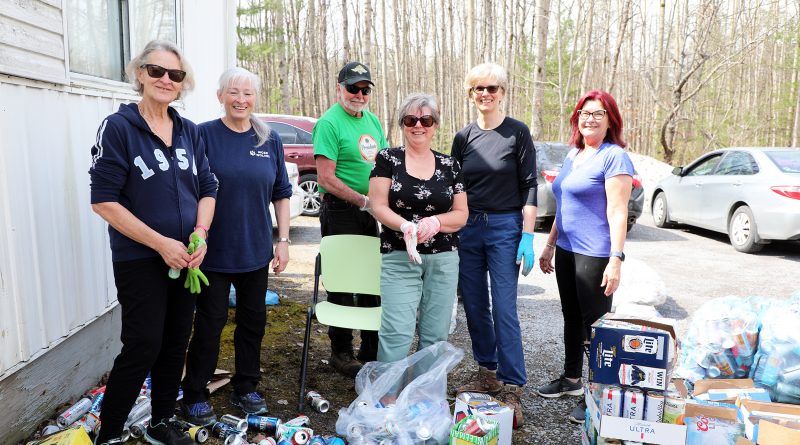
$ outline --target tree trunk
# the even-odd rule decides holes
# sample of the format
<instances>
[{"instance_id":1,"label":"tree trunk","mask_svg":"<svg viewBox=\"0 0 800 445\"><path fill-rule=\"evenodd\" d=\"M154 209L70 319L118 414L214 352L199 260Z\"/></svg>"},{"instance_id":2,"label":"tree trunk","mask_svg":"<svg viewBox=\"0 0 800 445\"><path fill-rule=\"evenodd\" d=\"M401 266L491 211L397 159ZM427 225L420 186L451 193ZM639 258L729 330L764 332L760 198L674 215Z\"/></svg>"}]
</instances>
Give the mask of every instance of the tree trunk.
<instances>
[{"instance_id":1,"label":"tree trunk","mask_svg":"<svg viewBox=\"0 0 800 445\"><path fill-rule=\"evenodd\" d=\"M545 70L546 66L546 58L550 0L538 0L535 25L537 38L536 49L534 79L534 91L532 107L532 112L531 133L533 140L541 140L543 135L543 104L546 76Z\"/></svg>"}]
</instances>

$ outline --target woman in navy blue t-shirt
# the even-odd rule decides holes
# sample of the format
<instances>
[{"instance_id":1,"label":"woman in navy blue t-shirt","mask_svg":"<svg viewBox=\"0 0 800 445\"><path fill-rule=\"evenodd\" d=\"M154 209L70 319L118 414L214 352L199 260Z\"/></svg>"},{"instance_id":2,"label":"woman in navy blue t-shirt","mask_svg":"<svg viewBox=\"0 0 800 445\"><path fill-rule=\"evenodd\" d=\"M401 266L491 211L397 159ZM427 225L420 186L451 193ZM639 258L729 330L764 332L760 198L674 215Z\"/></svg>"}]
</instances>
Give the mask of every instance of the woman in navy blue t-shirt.
<instances>
[{"instance_id":1,"label":"woman in navy blue t-shirt","mask_svg":"<svg viewBox=\"0 0 800 445\"><path fill-rule=\"evenodd\" d=\"M217 96L225 111L224 117L200 125L200 131L206 143L209 164L220 182L214 224L208 234L208 251L202 269L211 284L198 298L193 335L187 355L187 370L183 383L184 397L180 405L183 415L193 424L209 424L215 420L215 414L208 402L206 386L213 374L218 358L221 332L227 320L228 295L232 284L237 295L236 328L234 333L235 371L232 381L231 403L238 406L247 414L259 414L268 411L263 395L256 390L260 380L260 349L266 322L265 296L267 289L269 262L275 274L284 271L289 260L289 199L293 191L285 167L282 143L278 135L252 114L261 85L258 76L242 68L232 68L221 74ZM273 254L272 226L269 207L270 202L275 206L279 237Z\"/></svg>"}]
</instances>

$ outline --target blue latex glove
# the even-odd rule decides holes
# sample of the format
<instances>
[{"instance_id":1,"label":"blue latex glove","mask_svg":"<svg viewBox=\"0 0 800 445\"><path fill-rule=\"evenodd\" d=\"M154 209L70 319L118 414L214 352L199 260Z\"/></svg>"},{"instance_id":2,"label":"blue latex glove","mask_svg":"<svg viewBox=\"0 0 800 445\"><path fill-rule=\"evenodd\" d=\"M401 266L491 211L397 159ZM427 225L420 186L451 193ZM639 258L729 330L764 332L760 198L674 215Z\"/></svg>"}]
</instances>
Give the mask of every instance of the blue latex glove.
<instances>
[{"instance_id":1,"label":"blue latex glove","mask_svg":"<svg viewBox=\"0 0 800 445\"><path fill-rule=\"evenodd\" d=\"M523 276L527 276L533 268L534 264L534 250L533 245L534 233L522 232L522 236L518 247L516 259L516 265L522 264L524 256L524 261L522 271Z\"/></svg>"}]
</instances>

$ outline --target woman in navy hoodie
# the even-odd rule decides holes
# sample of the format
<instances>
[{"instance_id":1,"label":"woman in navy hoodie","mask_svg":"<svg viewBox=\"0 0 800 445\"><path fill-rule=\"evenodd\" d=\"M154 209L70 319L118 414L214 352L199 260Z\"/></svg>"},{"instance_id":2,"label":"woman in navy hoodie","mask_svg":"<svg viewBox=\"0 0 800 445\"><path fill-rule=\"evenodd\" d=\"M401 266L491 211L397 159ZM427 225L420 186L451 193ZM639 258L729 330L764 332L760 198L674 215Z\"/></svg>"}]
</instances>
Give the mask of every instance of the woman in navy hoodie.
<instances>
[{"instance_id":1,"label":"woman in navy hoodie","mask_svg":"<svg viewBox=\"0 0 800 445\"><path fill-rule=\"evenodd\" d=\"M200 267L206 252L205 245L189 255L186 251L193 231L205 240L214 212L218 181L210 171L199 129L168 105L194 86L191 69L175 44L163 41L152 41L128 65L126 71L135 89L142 97L141 102L121 105L118 112L107 117L100 126L92 153L91 178L91 202L93 210L108 222L114 275L118 300L122 309L121 332L122 350L116 358L107 383L101 414L102 425L95 444L122 444L124 423L149 371L152 378L152 419L144 439L153 444L190 444L194 442L172 421L187 345L191 330L195 296L184 287L185 269ZM182 270L179 280L168 278L169 269Z\"/></svg>"},{"instance_id":2,"label":"woman in navy hoodie","mask_svg":"<svg viewBox=\"0 0 800 445\"><path fill-rule=\"evenodd\" d=\"M247 414L261 414L267 411L265 399L257 390L260 379L260 351L267 318L265 300L270 262L274 273L283 272L289 260L289 202L292 192L285 165L283 147L280 137L253 114L261 84L259 77L243 68L230 68L220 76L217 96L226 113L223 117L198 125L206 145L209 162L220 182L215 223L209 237L209 252L202 268L211 283L198 300L194 333L188 350L186 375L182 383L184 397L180 404L182 414L192 424L209 424L215 420L215 414L208 401L206 386L216 368L219 352L221 334L227 320L228 295L232 284L237 292L236 327L234 334L235 366L230 401ZM273 231L269 205L271 201L274 205L279 237L273 250Z\"/></svg>"}]
</instances>

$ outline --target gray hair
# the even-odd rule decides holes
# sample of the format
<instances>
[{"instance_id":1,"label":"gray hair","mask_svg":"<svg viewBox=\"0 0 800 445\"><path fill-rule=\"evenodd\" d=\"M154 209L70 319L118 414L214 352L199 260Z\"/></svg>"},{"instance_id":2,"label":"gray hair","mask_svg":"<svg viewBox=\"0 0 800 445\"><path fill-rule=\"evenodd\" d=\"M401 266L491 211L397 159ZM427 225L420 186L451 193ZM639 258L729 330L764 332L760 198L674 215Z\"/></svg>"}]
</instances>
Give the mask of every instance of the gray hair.
<instances>
[{"instance_id":1,"label":"gray hair","mask_svg":"<svg viewBox=\"0 0 800 445\"><path fill-rule=\"evenodd\" d=\"M186 72L186 76L183 81L181 90L178 96L179 99L186 93L193 89L195 83L192 68L181 52L177 45L172 42L163 40L153 40L146 45L142 52L132 58L126 67L126 74L134 90L141 95L143 91L143 86L139 81L136 75L138 69L147 63L147 59L150 54L156 51L167 51L173 53L178 59L182 70Z\"/></svg>"},{"instance_id":2,"label":"gray hair","mask_svg":"<svg viewBox=\"0 0 800 445\"><path fill-rule=\"evenodd\" d=\"M491 79L505 91L508 91L508 75L505 68L498 64L489 62L487 63L479 64L470 70L465 78L464 85L468 92L480 81L486 79L486 80Z\"/></svg>"},{"instance_id":3,"label":"gray hair","mask_svg":"<svg viewBox=\"0 0 800 445\"><path fill-rule=\"evenodd\" d=\"M249 82L255 91L257 103L261 86L261 82L259 76L246 69L239 67L233 67L223 72L219 79L219 86L217 93L221 95L226 89L230 88L234 85L243 82ZM257 141L256 148L262 145L269 139L271 130L269 126L251 113L249 120L257 136Z\"/></svg>"},{"instance_id":4,"label":"gray hair","mask_svg":"<svg viewBox=\"0 0 800 445\"><path fill-rule=\"evenodd\" d=\"M402 128L403 126L402 120L404 116L408 115L420 110L424 107L428 107L431 111L431 116L433 117L436 124L440 124L440 113L438 103L433 95L426 93L412 93L404 99L398 110L398 126Z\"/></svg>"}]
</instances>

